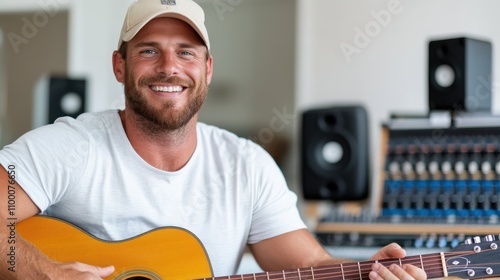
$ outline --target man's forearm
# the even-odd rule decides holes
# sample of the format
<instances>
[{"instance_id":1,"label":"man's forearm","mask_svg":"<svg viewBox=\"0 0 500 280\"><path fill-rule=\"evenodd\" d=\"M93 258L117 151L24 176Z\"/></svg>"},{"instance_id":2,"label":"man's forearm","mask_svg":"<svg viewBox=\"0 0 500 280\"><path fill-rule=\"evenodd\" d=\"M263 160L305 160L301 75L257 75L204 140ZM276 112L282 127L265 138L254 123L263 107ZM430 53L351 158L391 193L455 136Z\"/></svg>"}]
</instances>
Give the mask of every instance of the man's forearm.
<instances>
[{"instance_id":1,"label":"man's forearm","mask_svg":"<svg viewBox=\"0 0 500 280\"><path fill-rule=\"evenodd\" d=\"M0 260L0 278L8 280L15 279L38 279L42 280L47 279L51 279L51 271L55 269L56 264L35 247L18 235L15 236L15 239L11 238L9 226L5 226L1 231L0 246L1 255Z\"/></svg>"}]
</instances>

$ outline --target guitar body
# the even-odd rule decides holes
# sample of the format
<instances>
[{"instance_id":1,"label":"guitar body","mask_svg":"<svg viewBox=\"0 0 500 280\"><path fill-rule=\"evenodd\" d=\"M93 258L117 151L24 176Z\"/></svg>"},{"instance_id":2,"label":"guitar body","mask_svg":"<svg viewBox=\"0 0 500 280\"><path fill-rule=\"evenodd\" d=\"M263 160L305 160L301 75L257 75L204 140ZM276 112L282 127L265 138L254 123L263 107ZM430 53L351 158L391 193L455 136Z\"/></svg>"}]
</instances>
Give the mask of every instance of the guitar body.
<instances>
[{"instance_id":1,"label":"guitar body","mask_svg":"<svg viewBox=\"0 0 500 280\"><path fill-rule=\"evenodd\" d=\"M194 235L184 229L172 227L159 228L128 240L114 242L110 242L95 238L70 224L54 218L36 216L18 224L16 229L19 234L30 242L52 259L62 262L81 262L98 266L114 265L116 272L106 279L113 280L126 280L187 279L211 277L212 271L205 249Z\"/></svg>"}]
</instances>

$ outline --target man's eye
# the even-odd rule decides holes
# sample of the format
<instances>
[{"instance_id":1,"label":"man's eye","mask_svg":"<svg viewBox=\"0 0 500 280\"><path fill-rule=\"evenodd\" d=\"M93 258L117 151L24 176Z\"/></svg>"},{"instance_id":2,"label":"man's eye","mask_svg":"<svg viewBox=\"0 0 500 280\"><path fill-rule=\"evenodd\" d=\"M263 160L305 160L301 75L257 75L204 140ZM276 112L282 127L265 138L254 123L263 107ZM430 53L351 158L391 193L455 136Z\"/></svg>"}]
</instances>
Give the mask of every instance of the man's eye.
<instances>
[{"instance_id":1,"label":"man's eye","mask_svg":"<svg viewBox=\"0 0 500 280\"><path fill-rule=\"evenodd\" d=\"M184 56L191 56L194 54L188 51L181 51L180 54Z\"/></svg>"},{"instance_id":2,"label":"man's eye","mask_svg":"<svg viewBox=\"0 0 500 280\"><path fill-rule=\"evenodd\" d=\"M156 51L155 51L151 49L146 49L148 50L144 50L139 53L143 54L148 55L156 54Z\"/></svg>"}]
</instances>

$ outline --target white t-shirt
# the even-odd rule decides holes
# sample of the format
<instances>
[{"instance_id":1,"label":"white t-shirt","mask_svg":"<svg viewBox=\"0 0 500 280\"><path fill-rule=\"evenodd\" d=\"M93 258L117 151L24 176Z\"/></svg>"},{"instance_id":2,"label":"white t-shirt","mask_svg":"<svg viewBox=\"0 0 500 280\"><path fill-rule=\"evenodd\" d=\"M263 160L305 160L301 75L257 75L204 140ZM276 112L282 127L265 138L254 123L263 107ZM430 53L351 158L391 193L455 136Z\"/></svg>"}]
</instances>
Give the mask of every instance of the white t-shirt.
<instances>
[{"instance_id":1,"label":"white t-shirt","mask_svg":"<svg viewBox=\"0 0 500 280\"><path fill-rule=\"evenodd\" d=\"M114 110L105 112L84 114L76 119L62 117L53 124L33 130L0 151L0 164L6 168L10 163L16 167L17 181L44 214L63 219L80 227L96 237L108 240L123 240L159 227L172 226L184 228L195 234L206 248L215 276L235 274L246 245L258 242L296 229L305 228L296 207L296 195L289 190L281 172L271 157L259 146L222 129L200 123L197 127L197 148L189 161L180 171L168 172L157 169L148 164L135 152L124 131L118 112Z\"/></svg>"}]
</instances>

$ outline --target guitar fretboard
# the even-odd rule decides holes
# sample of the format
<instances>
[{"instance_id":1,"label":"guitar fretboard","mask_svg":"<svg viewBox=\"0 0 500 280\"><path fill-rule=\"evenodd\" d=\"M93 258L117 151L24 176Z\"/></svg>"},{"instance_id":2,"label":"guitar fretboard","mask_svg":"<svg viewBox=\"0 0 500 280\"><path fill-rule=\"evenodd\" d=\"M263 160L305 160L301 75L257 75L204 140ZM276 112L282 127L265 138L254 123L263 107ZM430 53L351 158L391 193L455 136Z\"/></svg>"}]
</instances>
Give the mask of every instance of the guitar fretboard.
<instances>
[{"instance_id":1,"label":"guitar fretboard","mask_svg":"<svg viewBox=\"0 0 500 280\"><path fill-rule=\"evenodd\" d=\"M328 279L337 280L365 280L369 279L368 275L371 270L374 263L378 262L387 267L393 264L400 266L407 264L413 265L423 269L427 274L428 278L438 278L448 276L447 271L443 265L445 262L443 253L435 253L437 254L418 255L400 259L392 259L377 261L371 261L348 263L314 267L294 269L260 273L207 278L202 280L220 280L224 279L243 280L268 280L272 279L293 280L324 280Z\"/></svg>"}]
</instances>

